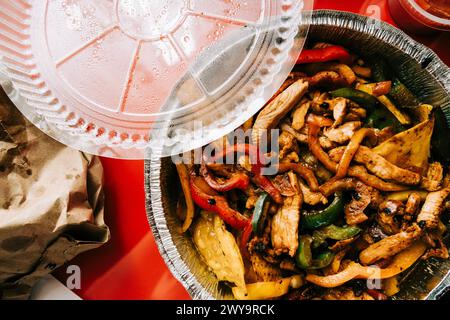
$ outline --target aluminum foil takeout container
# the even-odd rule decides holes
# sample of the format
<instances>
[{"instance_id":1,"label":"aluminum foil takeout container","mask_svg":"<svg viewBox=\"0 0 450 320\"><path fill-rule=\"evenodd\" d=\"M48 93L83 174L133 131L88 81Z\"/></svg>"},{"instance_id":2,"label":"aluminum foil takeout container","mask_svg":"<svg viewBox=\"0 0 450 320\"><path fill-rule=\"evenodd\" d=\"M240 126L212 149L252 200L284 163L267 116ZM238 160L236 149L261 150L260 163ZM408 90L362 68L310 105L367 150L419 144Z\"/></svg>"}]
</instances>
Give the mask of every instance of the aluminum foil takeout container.
<instances>
[{"instance_id":1,"label":"aluminum foil takeout container","mask_svg":"<svg viewBox=\"0 0 450 320\"><path fill-rule=\"evenodd\" d=\"M400 30L380 21L351 13L325 10L326 11L315 11L312 16L308 39L326 41L343 45L362 55L375 54L388 60L402 80L423 102L441 107L450 123L450 70L432 50L416 42ZM194 299L227 299L232 297L228 290L221 285L201 260L188 234L180 234L179 229L180 223L177 219L175 213L177 195L181 192L179 188L176 171L169 157L160 159L150 159L146 161L145 180L148 219L161 254L174 276L179 280ZM399 299L438 299L450 286L450 260L429 259L418 263L402 275L400 291L394 298ZM450 236L445 239L446 246L450 245Z\"/></svg>"}]
</instances>

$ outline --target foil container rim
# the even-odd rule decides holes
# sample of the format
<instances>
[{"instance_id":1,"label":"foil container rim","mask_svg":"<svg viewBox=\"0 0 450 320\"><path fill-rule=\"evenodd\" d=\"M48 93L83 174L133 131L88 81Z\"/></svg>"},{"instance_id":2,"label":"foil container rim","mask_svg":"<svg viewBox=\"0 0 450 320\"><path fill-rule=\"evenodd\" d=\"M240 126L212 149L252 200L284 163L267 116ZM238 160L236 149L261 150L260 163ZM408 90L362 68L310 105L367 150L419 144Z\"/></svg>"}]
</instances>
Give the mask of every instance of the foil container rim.
<instances>
[{"instance_id":1,"label":"foil container rim","mask_svg":"<svg viewBox=\"0 0 450 320\"><path fill-rule=\"evenodd\" d=\"M430 61L426 69L450 96L450 69L438 56L434 51L424 45L419 43L399 29L385 22L354 13L334 10L314 10L310 22L310 28L316 26L325 26L345 28L367 34L367 35L405 52L419 64L424 62L424 57ZM144 173L145 177L146 211L148 220L158 248L162 257L172 274L184 287L193 299L215 299L200 283L183 260L174 243L167 224L162 199L161 184L160 177L162 160L148 155L145 161ZM450 270L445 276L423 299L436 299L450 289ZM385 33L392 35L396 40L388 43L381 35Z\"/></svg>"}]
</instances>

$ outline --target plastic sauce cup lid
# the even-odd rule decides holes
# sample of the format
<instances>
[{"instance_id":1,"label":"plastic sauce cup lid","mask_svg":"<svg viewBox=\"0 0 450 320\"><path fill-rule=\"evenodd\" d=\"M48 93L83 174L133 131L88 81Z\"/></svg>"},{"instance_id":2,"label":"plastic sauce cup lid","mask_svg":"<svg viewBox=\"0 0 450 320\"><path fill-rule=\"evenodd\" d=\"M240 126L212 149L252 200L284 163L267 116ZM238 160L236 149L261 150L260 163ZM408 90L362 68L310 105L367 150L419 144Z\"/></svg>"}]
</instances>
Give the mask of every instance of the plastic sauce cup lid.
<instances>
[{"instance_id":1,"label":"plastic sauce cup lid","mask_svg":"<svg viewBox=\"0 0 450 320\"><path fill-rule=\"evenodd\" d=\"M13 101L29 120L55 139L79 150L108 157L128 159L143 159L149 150L157 150L160 156L168 156L194 149L215 140L236 128L257 112L277 90L291 71L302 48L308 31L307 16L312 8L312 0L88 0L6 0L1 3L0 26L0 53L2 68L14 89L8 92Z\"/></svg>"}]
</instances>

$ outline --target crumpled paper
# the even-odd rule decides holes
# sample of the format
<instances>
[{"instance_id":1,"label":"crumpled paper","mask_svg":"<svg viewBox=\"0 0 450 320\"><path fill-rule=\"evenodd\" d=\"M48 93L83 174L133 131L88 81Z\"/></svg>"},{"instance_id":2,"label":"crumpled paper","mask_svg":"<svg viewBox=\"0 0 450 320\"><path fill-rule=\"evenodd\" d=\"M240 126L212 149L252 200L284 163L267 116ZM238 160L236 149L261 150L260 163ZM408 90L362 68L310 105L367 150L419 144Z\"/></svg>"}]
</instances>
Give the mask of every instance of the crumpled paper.
<instances>
[{"instance_id":1,"label":"crumpled paper","mask_svg":"<svg viewBox=\"0 0 450 320\"><path fill-rule=\"evenodd\" d=\"M27 299L33 286L42 276L51 272L84 251L97 248L109 240L109 231L103 220L104 200L102 185L103 171L99 159L64 146L44 134L23 117L0 87L0 298L5 299Z\"/></svg>"}]
</instances>

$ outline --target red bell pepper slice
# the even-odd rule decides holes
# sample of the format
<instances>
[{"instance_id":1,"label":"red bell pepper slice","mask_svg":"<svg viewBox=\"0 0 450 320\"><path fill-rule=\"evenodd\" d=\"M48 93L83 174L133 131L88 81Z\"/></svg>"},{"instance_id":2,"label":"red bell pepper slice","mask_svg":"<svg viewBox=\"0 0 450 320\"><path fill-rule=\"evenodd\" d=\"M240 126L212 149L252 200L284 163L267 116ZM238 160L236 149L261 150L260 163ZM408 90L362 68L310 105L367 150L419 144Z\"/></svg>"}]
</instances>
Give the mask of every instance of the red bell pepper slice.
<instances>
[{"instance_id":1,"label":"red bell pepper slice","mask_svg":"<svg viewBox=\"0 0 450 320\"><path fill-rule=\"evenodd\" d=\"M264 167L260 160L266 156L261 154L256 146L248 144L235 144L232 148L228 148L224 151L218 153L210 160L217 162L218 159L222 159L230 154L238 152L248 155L254 160L256 156L256 164L252 164L252 169L251 171L253 175L252 179L255 183L257 185L269 194L274 201L280 205L283 201L282 196L280 192L272 183L267 177L261 174L261 169Z\"/></svg>"},{"instance_id":2,"label":"red bell pepper slice","mask_svg":"<svg viewBox=\"0 0 450 320\"><path fill-rule=\"evenodd\" d=\"M304 64L313 63L334 61L338 61L345 64L349 64L352 62L352 58L350 54L346 49L341 46L333 45L335 46L329 46L324 48L316 49L306 49L302 51L297 61L297 64Z\"/></svg>"},{"instance_id":3,"label":"red bell pepper slice","mask_svg":"<svg viewBox=\"0 0 450 320\"><path fill-rule=\"evenodd\" d=\"M243 229L250 223L248 218L247 218L237 211L229 207L226 197L220 195L209 187L209 186L202 177L191 177L190 182L190 187L192 198L199 207L207 211L217 213L227 224L236 229Z\"/></svg>"},{"instance_id":4,"label":"red bell pepper slice","mask_svg":"<svg viewBox=\"0 0 450 320\"><path fill-rule=\"evenodd\" d=\"M210 158L210 161L214 162L218 162L219 160L229 156L231 154L237 153L241 153L246 155L250 155L252 157L257 157L256 159L259 164L261 157L264 157L264 155L260 154L257 147L253 145L249 144L236 144L232 146L234 147L228 147L215 154L214 156Z\"/></svg>"},{"instance_id":5,"label":"red bell pepper slice","mask_svg":"<svg viewBox=\"0 0 450 320\"><path fill-rule=\"evenodd\" d=\"M202 161L200 172L209 186L215 190L220 192L224 192L229 191L233 189L238 189L245 190L248 188L250 181L249 177L245 173L241 172L237 172L232 174L231 178L230 178L223 182L219 182L210 172L207 167L204 161Z\"/></svg>"},{"instance_id":6,"label":"red bell pepper slice","mask_svg":"<svg viewBox=\"0 0 450 320\"><path fill-rule=\"evenodd\" d=\"M283 199L281 193L272 183L266 176L261 175L261 171L262 165L252 165L253 180L255 183L257 185L262 189L267 192L276 203L281 204L283 203Z\"/></svg>"}]
</instances>

